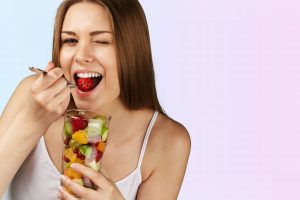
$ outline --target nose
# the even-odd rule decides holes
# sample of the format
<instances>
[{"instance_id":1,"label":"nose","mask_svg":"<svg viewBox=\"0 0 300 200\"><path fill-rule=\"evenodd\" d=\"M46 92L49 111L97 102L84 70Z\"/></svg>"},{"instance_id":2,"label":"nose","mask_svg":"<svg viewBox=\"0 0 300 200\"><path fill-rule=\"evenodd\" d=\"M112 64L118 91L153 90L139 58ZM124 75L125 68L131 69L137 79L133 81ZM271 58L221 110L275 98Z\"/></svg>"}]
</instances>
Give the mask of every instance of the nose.
<instances>
[{"instance_id":1,"label":"nose","mask_svg":"<svg viewBox=\"0 0 300 200\"><path fill-rule=\"evenodd\" d=\"M90 48L88 44L78 44L78 49L75 56L74 57L75 62L80 63L78 64L85 63L90 63L94 61L94 57L91 47Z\"/></svg>"}]
</instances>

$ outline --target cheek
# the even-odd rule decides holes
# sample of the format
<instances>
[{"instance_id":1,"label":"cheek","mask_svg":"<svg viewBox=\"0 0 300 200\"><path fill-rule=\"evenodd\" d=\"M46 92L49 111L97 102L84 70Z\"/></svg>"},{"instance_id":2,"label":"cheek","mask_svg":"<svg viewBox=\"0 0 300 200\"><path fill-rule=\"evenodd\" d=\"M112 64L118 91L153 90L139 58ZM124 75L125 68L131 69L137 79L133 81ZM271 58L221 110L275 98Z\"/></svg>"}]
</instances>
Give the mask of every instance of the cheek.
<instances>
[{"instance_id":1,"label":"cheek","mask_svg":"<svg viewBox=\"0 0 300 200\"><path fill-rule=\"evenodd\" d=\"M119 93L120 89L120 86L118 74L118 69L115 55L111 57L115 58L113 59L108 60L110 61L109 65L109 69L107 69L107 77L109 78L108 82L109 81L112 88L110 89L112 89L118 93Z\"/></svg>"},{"instance_id":2,"label":"cheek","mask_svg":"<svg viewBox=\"0 0 300 200\"><path fill-rule=\"evenodd\" d=\"M73 53L70 51L68 51L62 48L60 52L60 65L66 77L66 78L70 78L69 76L70 68L72 64L73 57Z\"/></svg>"},{"instance_id":3,"label":"cheek","mask_svg":"<svg viewBox=\"0 0 300 200\"><path fill-rule=\"evenodd\" d=\"M100 61L101 65L104 67L107 86L111 90L115 91L119 91L120 86L119 84L118 73L116 56L115 51L113 47L105 49L100 49L97 51L96 51L95 55L97 55L97 60Z\"/></svg>"},{"instance_id":4,"label":"cheek","mask_svg":"<svg viewBox=\"0 0 300 200\"><path fill-rule=\"evenodd\" d=\"M108 81L109 89L113 94L118 96L120 93L120 82L119 82L117 66L115 64L114 67L111 68L107 73L107 77Z\"/></svg>"}]
</instances>

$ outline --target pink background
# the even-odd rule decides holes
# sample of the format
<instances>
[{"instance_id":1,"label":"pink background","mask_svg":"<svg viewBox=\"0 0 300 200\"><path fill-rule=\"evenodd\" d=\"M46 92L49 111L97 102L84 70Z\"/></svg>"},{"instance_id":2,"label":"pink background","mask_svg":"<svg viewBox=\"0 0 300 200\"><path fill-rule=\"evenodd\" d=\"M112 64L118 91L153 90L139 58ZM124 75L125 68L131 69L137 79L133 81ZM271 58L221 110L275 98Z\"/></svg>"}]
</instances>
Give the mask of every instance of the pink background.
<instances>
[{"instance_id":1,"label":"pink background","mask_svg":"<svg viewBox=\"0 0 300 200\"><path fill-rule=\"evenodd\" d=\"M172 116L184 124L190 132L192 140L192 150L189 164L180 199L231 200L296 200L300 199L300 83L300 4L295 1L221 1L216 0L204 1L166 1L162 2L142 1L146 11L152 35L155 65L157 73L159 93L166 111Z\"/></svg>"},{"instance_id":2,"label":"pink background","mask_svg":"<svg viewBox=\"0 0 300 200\"><path fill-rule=\"evenodd\" d=\"M194 200L300 200L300 87L300 4L295 0L255 0L251 1L231 0L193 0L181 1L141 0L147 16L149 24L159 97L166 111L169 115L185 125L189 131L192 139L192 149L188 168L179 199ZM51 57L52 28L55 10L62 0L45 1L30 0L22 2L5 1L0 8L1 40L0 59L2 82L7 84L0 84L0 113L16 85L23 77L30 74L27 69L28 65L44 66Z\"/></svg>"}]
</instances>

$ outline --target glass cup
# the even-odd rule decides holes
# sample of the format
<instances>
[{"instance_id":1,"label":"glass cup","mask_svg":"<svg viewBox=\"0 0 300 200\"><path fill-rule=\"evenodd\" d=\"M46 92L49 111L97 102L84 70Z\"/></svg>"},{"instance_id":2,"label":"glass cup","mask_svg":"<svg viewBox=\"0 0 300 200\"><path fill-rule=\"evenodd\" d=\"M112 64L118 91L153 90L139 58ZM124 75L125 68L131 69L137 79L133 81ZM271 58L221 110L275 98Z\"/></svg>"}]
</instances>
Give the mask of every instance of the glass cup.
<instances>
[{"instance_id":1,"label":"glass cup","mask_svg":"<svg viewBox=\"0 0 300 200\"><path fill-rule=\"evenodd\" d=\"M81 185L89 188L96 189L95 185L88 178L84 177L71 168L71 163L79 163L89 167L97 171L100 171L102 158L107 143L109 122L111 117L108 115L102 115L92 111L84 110L72 109L74 110L67 110L64 116L64 122L63 139L64 143L63 152L63 160L62 173ZM72 192L69 188L65 187L71 194Z\"/></svg>"}]
</instances>

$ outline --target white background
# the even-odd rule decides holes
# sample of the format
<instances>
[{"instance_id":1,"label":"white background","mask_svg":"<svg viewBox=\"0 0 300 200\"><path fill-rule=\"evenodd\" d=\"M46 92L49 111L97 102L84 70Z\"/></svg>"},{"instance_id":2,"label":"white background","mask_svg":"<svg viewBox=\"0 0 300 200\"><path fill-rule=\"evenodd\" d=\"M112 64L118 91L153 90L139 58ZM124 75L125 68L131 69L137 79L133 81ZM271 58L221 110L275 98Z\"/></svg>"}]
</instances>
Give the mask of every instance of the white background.
<instances>
[{"instance_id":1,"label":"white background","mask_svg":"<svg viewBox=\"0 0 300 200\"><path fill-rule=\"evenodd\" d=\"M300 48L300 21L299 3L295 0L281 1L277 0L269 1L211 0L207 1L197 0L178 1L142 0L141 2L147 15L151 38L159 98L167 113L172 117L186 126L192 138L192 150L186 175L179 199L198 200L300 200L300 150L299 146L300 136L300 92L299 88L300 72L299 68ZM29 65L44 67L51 58L52 30L55 12L60 0L42 1L35 0L19 1L14 0L8 1L1 0L0 13L1 30L0 35L0 68L1 80L0 113L18 82L30 73L27 69Z\"/></svg>"}]
</instances>

